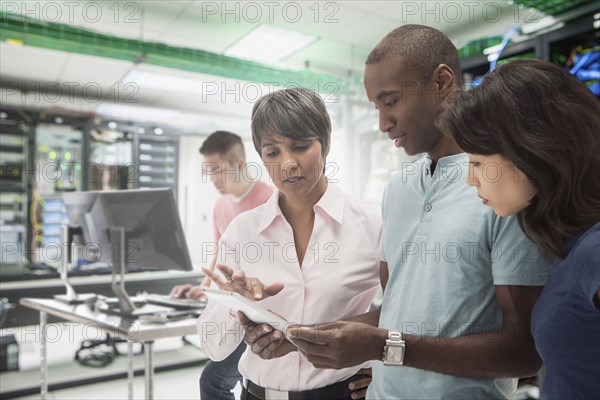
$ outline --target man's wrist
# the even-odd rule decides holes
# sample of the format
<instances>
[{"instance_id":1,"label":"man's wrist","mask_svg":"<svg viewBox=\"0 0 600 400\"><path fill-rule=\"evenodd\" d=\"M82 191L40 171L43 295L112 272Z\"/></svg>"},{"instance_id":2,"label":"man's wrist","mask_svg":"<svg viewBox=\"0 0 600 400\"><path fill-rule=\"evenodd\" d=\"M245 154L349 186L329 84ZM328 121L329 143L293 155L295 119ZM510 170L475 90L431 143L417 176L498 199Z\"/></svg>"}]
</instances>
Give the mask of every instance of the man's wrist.
<instances>
[{"instance_id":1,"label":"man's wrist","mask_svg":"<svg viewBox=\"0 0 600 400\"><path fill-rule=\"evenodd\" d=\"M388 338L388 330L376 327L373 327L372 332L372 337L370 341L373 345L371 349L369 360L373 360L382 361L382 356L386 342Z\"/></svg>"}]
</instances>

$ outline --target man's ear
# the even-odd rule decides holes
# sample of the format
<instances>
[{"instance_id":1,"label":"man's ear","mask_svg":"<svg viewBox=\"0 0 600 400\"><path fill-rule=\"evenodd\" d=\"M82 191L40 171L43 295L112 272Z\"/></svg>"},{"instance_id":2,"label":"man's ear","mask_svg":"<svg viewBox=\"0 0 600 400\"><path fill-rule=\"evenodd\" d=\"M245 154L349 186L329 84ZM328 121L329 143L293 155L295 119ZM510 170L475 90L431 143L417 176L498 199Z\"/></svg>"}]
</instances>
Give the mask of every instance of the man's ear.
<instances>
[{"instance_id":1,"label":"man's ear","mask_svg":"<svg viewBox=\"0 0 600 400\"><path fill-rule=\"evenodd\" d=\"M433 73L434 81L437 91L443 100L449 93L453 92L456 85L455 77L454 73L450 67L445 64L441 64L436 67Z\"/></svg>"}]
</instances>

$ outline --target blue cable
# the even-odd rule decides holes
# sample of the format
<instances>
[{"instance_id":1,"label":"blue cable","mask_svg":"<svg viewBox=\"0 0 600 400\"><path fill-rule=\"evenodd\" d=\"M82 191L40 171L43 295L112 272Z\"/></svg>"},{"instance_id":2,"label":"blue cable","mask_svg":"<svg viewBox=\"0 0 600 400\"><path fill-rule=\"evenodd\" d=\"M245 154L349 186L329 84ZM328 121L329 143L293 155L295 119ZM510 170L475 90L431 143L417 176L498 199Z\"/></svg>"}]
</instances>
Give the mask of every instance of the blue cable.
<instances>
[{"instance_id":1,"label":"blue cable","mask_svg":"<svg viewBox=\"0 0 600 400\"><path fill-rule=\"evenodd\" d=\"M495 69L498 59L499 59L502 52L504 50L511 38L514 34L519 29L519 25L515 25L507 32L503 38L502 42L501 42L499 51L497 52L497 56L495 60L493 60L490 64L490 71L493 71Z\"/></svg>"},{"instance_id":2,"label":"blue cable","mask_svg":"<svg viewBox=\"0 0 600 400\"><path fill-rule=\"evenodd\" d=\"M576 64L569 72L574 75L583 67L584 67L587 62L594 53L595 52L591 51L588 53L583 55L580 59Z\"/></svg>"}]
</instances>

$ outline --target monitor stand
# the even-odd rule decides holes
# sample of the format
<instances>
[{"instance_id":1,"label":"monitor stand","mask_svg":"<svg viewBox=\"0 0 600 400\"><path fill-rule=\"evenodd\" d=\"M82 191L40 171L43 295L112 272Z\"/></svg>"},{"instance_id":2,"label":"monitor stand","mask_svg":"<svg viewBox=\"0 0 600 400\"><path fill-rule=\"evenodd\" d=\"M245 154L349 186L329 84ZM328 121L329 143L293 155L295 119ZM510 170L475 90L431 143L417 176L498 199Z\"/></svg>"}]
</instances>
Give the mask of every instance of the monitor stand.
<instances>
[{"instance_id":1,"label":"monitor stand","mask_svg":"<svg viewBox=\"0 0 600 400\"><path fill-rule=\"evenodd\" d=\"M77 294L73 287L70 283L68 277L68 268L71 263L73 253L73 235L78 232L78 228L73 228L66 225L61 225L61 242L62 246L61 269L60 273L61 279L66 288L67 293L63 295L55 295L54 298L59 301L69 304L73 304L94 303L97 299L97 295L91 293L81 294Z\"/></svg>"},{"instance_id":2,"label":"monitor stand","mask_svg":"<svg viewBox=\"0 0 600 400\"><path fill-rule=\"evenodd\" d=\"M112 247L112 288L114 293L118 300L118 308L101 308L101 311L122 316L135 318L141 315L172 311L172 308L148 304L137 307L128 295L125 289L125 280L124 278L126 270L125 235L125 229L122 227L111 227L109 230L109 236Z\"/></svg>"}]
</instances>

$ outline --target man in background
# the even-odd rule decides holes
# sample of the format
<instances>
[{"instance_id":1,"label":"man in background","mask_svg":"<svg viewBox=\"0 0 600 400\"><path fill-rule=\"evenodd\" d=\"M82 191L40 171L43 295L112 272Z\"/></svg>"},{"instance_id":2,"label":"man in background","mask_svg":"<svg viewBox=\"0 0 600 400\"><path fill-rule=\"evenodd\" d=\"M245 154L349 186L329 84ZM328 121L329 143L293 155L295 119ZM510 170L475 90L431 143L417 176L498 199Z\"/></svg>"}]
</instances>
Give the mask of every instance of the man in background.
<instances>
[{"instance_id":1,"label":"man in background","mask_svg":"<svg viewBox=\"0 0 600 400\"><path fill-rule=\"evenodd\" d=\"M217 243L231 221L238 215L265 203L273 192L273 187L261 181L253 182L243 173L246 163L244 146L240 136L226 131L216 131L205 140L199 151L203 158L203 175L210 176L211 181L222 196L217 201L213 212L215 243ZM200 399L235 399L231 391L242 377L238 371L238 362L246 347L243 341L238 348L227 358L219 362L209 362L203 370L200 379ZM169 294L174 297L184 297L192 299L201 299L204 295L202 288L210 287L211 283L210 278L206 277L198 287L191 284L175 286ZM216 254L210 266L210 271L214 270L217 257Z\"/></svg>"}]
</instances>

